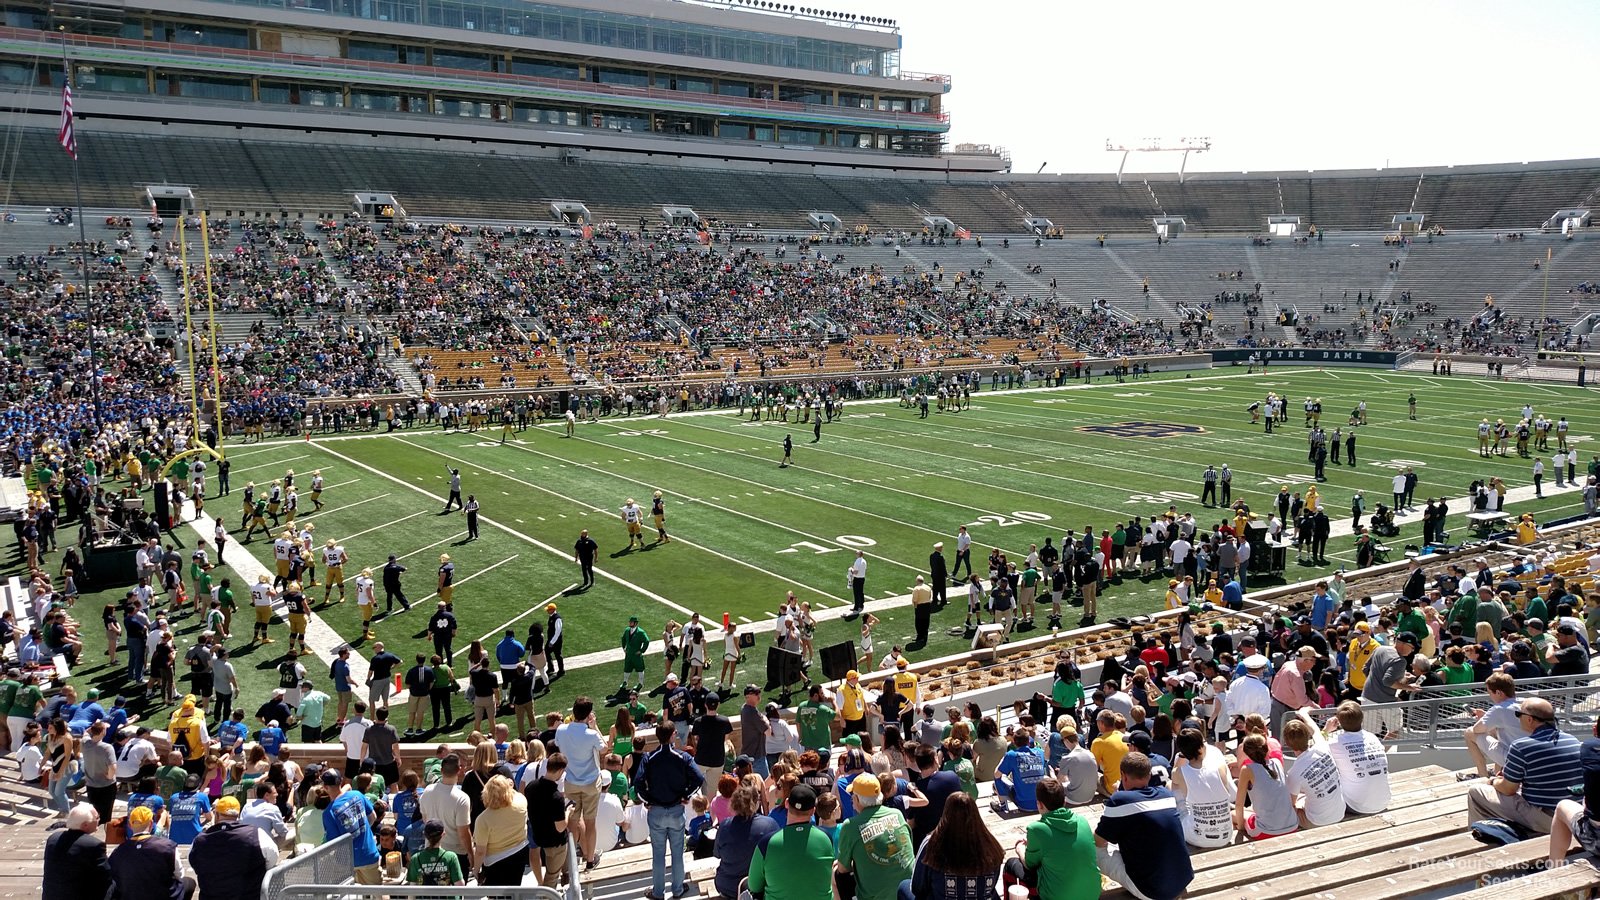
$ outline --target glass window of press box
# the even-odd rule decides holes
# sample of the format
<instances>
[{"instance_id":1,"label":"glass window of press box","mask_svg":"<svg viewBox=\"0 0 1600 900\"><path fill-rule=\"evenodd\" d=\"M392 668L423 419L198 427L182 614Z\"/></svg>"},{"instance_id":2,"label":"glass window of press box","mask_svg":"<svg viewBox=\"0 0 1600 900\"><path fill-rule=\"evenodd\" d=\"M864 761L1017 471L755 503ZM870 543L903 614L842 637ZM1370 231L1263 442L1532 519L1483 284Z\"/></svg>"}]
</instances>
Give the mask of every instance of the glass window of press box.
<instances>
[{"instance_id":1,"label":"glass window of press box","mask_svg":"<svg viewBox=\"0 0 1600 900\"><path fill-rule=\"evenodd\" d=\"M602 47L641 50L717 60L834 73L886 77L899 77L899 50L832 40L784 36L733 28L707 26L608 12L563 7L516 0L288 0L229 0L238 5L324 12L338 16L549 39Z\"/></svg>"}]
</instances>

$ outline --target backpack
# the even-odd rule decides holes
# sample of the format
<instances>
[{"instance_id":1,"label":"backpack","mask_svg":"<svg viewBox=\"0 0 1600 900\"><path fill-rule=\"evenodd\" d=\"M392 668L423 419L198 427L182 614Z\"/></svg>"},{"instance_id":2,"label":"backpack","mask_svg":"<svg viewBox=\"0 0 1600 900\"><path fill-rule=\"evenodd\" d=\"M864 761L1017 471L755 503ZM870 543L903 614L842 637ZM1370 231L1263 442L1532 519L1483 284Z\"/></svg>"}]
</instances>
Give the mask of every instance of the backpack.
<instances>
[{"instance_id":1,"label":"backpack","mask_svg":"<svg viewBox=\"0 0 1600 900\"><path fill-rule=\"evenodd\" d=\"M180 752L186 760L194 758L193 747L190 739L195 725L193 717L189 717L179 722L174 722L171 737L172 748Z\"/></svg>"}]
</instances>

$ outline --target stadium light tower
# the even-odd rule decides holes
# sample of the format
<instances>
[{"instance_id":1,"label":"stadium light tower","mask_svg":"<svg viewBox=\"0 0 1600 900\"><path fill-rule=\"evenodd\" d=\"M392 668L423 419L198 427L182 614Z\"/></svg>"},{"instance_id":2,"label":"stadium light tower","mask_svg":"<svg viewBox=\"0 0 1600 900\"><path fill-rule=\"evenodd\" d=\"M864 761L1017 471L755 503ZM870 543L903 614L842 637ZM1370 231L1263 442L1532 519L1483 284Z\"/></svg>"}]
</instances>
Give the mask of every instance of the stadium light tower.
<instances>
[{"instance_id":1,"label":"stadium light tower","mask_svg":"<svg viewBox=\"0 0 1600 900\"><path fill-rule=\"evenodd\" d=\"M1137 141L1116 142L1108 137L1105 148L1107 152L1118 152L1122 153L1117 172L1118 183L1121 183L1125 165L1129 155L1134 152L1145 153L1182 152L1179 174L1181 184L1184 180L1187 158L1191 153L1204 152L1211 149L1211 139L1207 137L1182 137L1174 141L1157 138L1142 138Z\"/></svg>"}]
</instances>

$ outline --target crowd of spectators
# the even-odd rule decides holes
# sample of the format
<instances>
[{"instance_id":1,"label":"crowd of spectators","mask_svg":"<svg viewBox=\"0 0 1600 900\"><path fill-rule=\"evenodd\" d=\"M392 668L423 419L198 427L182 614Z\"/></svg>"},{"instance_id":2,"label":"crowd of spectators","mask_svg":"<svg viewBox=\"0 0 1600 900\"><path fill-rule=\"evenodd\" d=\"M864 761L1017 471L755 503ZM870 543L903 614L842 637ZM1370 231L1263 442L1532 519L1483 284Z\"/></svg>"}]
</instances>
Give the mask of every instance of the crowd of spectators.
<instances>
[{"instance_id":1,"label":"crowd of spectators","mask_svg":"<svg viewBox=\"0 0 1600 900\"><path fill-rule=\"evenodd\" d=\"M1499 565L1413 562L1397 597L1384 605L1335 576L1275 614L1221 621L1198 634L1193 615L1234 606L1229 598L1180 594L1178 620L1143 632L1087 679L1076 650L1059 651L1048 691L1017 698L1009 727L974 704L939 709L920 698L917 678L899 661L879 686L851 671L831 690L818 685L790 712L762 702L757 686L725 700L693 674L686 685L672 671L649 702L635 689L602 721L587 697L538 721L494 722L469 736L465 758L440 745L427 759L400 759L385 693L330 722L333 700L317 676L275 693L249 716L257 698L236 698L231 711L209 709L206 696L186 698L165 726L174 748L162 757L147 726L93 695L44 697L35 678L13 670L0 683L11 742L29 780L48 770L55 784L82 774L86 804L74 807L65 787L52 796L68 827L45 853L45 881L58 887L94 873L119 878L118 852L102 867L97 831L119 813L129 836L191 846L188 872L164 864L162 879L195 879L202 894L343 834L353 836L353 879L362 883L519 885L528 875L548 886L582 878L619 842L651 844L652 898L685 894L687 856L717 858L713 882L721 896L785 889L870 900L988 896L1004 885L1031 887L1047 898L1099 896L1102 873L1146 898L1178 898L1194 876L1189 853L1383 813L1392 801L1385 741L1410 726L1400 700L1481 685L1493 705L1475 712L1463 736L1477 770L1462 772L1468 823L1497 818L1550 840L1552 860L1563 859L1587 812L1570 788L1599 774L1600 738L1584 746L1558 729L1564 712L1542 697L1519 697L1519 683L1544 676L1586 678L1600 620L1600 595L1581 597L1568 589L1572 560L1553 553ZM1130 570L1189 578L1197 558L1179 520L1163 553L1135 551L1092 559L1096 576ZM308 741L336 738L345 745L346 770L297 761L287 744L291 725ZM483 697L531 678L519 652L497 679L486 653L471 682ZM987 794L994 815L1025 822L1014 857L997 843L977 801ZM1050 573L1083 554L1039 552ZM1216 558L1237 583L1247 566L1235 555ZM404 677L430 679L441 663L421 660ZM1101 806L1095 826L1080 811ZM568 869L569 845L582 871ZM996 596L1008 579L991 577Z\"/></svg>"}]
</instances>

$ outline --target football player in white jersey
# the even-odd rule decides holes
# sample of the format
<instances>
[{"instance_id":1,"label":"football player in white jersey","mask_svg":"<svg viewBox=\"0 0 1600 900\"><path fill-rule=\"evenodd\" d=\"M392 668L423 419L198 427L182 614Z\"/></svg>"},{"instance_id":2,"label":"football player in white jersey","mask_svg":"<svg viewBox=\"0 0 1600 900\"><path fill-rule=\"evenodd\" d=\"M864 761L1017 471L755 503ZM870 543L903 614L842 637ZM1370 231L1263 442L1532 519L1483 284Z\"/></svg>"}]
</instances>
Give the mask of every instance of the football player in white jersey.
<instances>
[{"instance_id":1,"label":"football player in white jersey","mask_svg":"<svg viewBox=\"0 0 1600 900\"><path fill-rule=\"evenodd\" d=\"M268 628L272 615L272 606L277 594L267 575L263 573L251 588L251 600L255 618L252 642L276 643L268 634Z\"/></svg>"},{"instance_id":2,"label":"football player in white jersey","mask_svg":"<svg viewBox=\"0 0 1600 900\"><path fill-rule=\"evenodd\" d=\"M274 540L273 551L276 575L272 582L274 587L287 583L290 571L290 564L295 537L292 531L284 531Z\"/></svg>"},{"instance_id":3,"label":"football player in white jersey","mask_svg":"<svg viewBox=\"0 0 1600 900\"><path fill-rule=\"evenodd\" d=\"M362 620L363 636L368 640L372 640L371 623L375 607L375 601L374 582L370 568L364 568L355 580L358 607Z\"/></svg>"},{"instance_id":4,"label":"football player in white jersey","mask_svg":"<svg viewBox=\"0 0 1600 900\"><path fill-rule=\"evenodd\" d=\"M345 580L343 568L348 559L345 548L337 543L335 539L329 538L322 551L323 562L325 567L325 585L324 605L329 602L332 589L337 586L340 592L339 604L346 600Z\"/></svg>"},{"instance_id":5,"label":"football player in white jersey","mask_svg":"<svg viewBox=\"0 0 1600 900\"><path fill-rule=\"evenodd\" d=\"M636 542L641 549L645 548L642 529L643 512L633 498L629 498L626 503L621 509L621 516L627 528L629 538L628 547L630 551Z\"/></svg>"}]
</instances>

